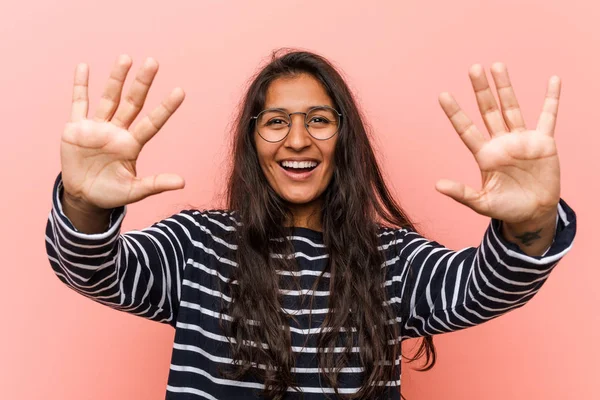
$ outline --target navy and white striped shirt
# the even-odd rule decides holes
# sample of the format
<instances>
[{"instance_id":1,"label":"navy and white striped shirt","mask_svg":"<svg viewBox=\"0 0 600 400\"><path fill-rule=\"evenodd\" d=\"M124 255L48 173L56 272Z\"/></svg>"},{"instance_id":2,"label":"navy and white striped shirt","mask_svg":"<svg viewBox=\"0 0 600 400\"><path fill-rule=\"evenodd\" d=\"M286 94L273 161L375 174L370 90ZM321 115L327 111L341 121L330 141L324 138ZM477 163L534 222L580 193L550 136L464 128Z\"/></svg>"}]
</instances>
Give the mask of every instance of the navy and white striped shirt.
<instances>
[{"instance_id":1,"label":"navy and white striped shirt","mask_svg":"<svg viewBox=\"0 0 600 400\"><path fill-rule=\"evenodd\" d=\"M232 364L228 341L219 324L219 317L228 322L230 316L221 313L222 301L226 304L231 300L224 289L231 271L238 266L231 255L237 245L226 240L238 224L234 212L185 210L142 230L119 233L125 213L124 207L113 210L108 231L97 234L85 234L77 231L62 211L60 200L62 182L59 174L54 186L52 207L46 229L46 245L49 261L58 278L75 291L107 306L139 316L172 325L176 330L166 396L167 400L258 398L264 386L251 376L244 381L227 380L219 372L220 368ZM380 248L385 258L387 302L393 309L402 339L455 331L482 323L523 305L537 293L554 267L572 246L576 230L576 215L561 198L558 208L557 232L553 244L543 256L531 257L522 252L518 246L505 240L501 235L499 221L492 219L479 246L453 251L410 230L381 228L379 234ZM316 356L317 338L323 320L328 311L328 272L324 273L316 290L312 286L327 266L328 256L321 232L296 227L289 238L295 251L297 270L279 272L300 276L301 290L285 290L282 309L293 316L290 327L296 364L292 372L302 393L289 389L287 399L322 399L333 393L321 374ZM349 363L340 376L341 393L354 393L360 389L362 368L357 357L358 348L354 348ZM386 384L392 399L400 399L400 375ZM412 290L404 291L408 268L417 279ZM299 301L301 295L312 298L312 308L305 308L310 302ZM399 306L409 301L410 307Z\"/></svg>"}]
</instances>

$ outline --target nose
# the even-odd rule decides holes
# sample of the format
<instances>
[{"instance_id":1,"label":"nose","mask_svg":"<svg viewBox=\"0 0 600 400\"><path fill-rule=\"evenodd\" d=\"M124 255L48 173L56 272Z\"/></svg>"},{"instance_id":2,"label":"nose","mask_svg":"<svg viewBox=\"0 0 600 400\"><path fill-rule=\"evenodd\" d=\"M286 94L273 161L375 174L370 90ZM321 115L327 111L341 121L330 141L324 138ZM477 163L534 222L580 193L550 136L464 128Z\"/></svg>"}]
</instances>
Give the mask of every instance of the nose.
<instances>
[{"instance_id":1,"label":"nose","mask_svg":"<svg viewBox=\"0 0 600 400\"><path fill-rule=\"evenodd\" d=\"M289 148L298 151L310 146L313 143L305 125L305 114L301 113L295 113L290 116L292 122L289 133L286 138L284 145Z\"/></svg>"}]
</instances>

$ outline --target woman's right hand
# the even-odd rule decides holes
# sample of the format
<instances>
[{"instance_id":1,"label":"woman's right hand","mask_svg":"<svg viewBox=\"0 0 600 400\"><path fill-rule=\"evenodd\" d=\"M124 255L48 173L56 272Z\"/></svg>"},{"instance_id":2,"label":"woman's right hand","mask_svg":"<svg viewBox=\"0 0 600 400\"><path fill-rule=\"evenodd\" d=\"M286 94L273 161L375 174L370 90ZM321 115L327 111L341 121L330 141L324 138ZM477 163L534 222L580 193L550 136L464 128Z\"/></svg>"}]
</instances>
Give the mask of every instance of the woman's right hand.
<instances>
[{"instance_id":1,"label":"woman's right hand","mask_svg":"<svg viewBox=\"0 0 600 400\"><path fill-rule=\"evenodd\" d=\"M183 188L185 183L182 177L174 174L162 174L141 178L137 177L136 162L143 147L161 128L184 100L185 94L181 88L177 88L153 111L132 128L130 126L141 110L153 80L158 70L158 63L150 58L146 60L125 98L121 100L123 85L132 63L130 56L121 55L115 64L93 119L88 119L88 88L89 70L86 64L78 65L75 74L71 119L66 125L61 142L61 161L64 195L68 201L88 210L109 209L133 203L155 194L165 191Z\"/></svg>"}]
</instances>

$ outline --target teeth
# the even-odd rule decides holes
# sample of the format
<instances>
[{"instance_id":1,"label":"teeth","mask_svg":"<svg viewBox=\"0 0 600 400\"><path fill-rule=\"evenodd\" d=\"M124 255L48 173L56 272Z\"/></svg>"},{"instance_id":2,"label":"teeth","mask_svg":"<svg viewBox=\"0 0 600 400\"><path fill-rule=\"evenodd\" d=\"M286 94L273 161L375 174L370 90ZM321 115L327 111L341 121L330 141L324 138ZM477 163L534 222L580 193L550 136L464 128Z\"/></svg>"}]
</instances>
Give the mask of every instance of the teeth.
<instances>
[{"instance_id":1,"label":"teeth","mask_svg":"<svg viewBox=\"0 0 600 400\"><path fill-rule=\"evenodd\" d=\"M317 166L317 162L311 161L299 161L301 162L295 161L284 161L280 163L283 167L294 168L310 168L315 167Z\"/></svg>"}]
</instances>

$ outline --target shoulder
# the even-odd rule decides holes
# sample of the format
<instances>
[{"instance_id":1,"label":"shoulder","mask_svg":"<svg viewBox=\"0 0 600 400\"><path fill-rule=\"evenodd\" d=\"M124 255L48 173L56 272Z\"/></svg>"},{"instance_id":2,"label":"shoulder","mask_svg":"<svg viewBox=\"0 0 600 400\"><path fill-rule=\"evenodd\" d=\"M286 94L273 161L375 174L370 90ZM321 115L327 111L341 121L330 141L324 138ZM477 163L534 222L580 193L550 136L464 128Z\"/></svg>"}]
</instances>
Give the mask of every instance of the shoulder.
<instances>
[{"instance_id":1,"label":"shoulder","mask_svg":"<svg viewBox=\"0 0 600 400\"><path fill-rule=\"evenodd\" d=\"M223 229L227 231L235 231L237 227L241 225L237 212L229 210L221 209L209 209L207 210L194 210L193 215L203 224L207 226L214 225L218 226Z\"/></svg>"},{"instance_id":2,"label":"shoulder","mask_svg":"<svg viewBox=\"0 0 600 400\"><path fill-rule=\"evenodd\" d=\"M420 235L417 231L409 227L395 227L380 225L378 225L377 233L379 246L379 249L385 251L387 257L395 255L403 249L410 245L410 246L427 241L424 237ZM387 252L391 250L391 254Z\"/></svg>"},{"instance_id":3,"label":"shoulder","mask_svg":"<svg viewBox=\"0 0 600 400\"><path fill-rule=\"evenodd\" d=\"M220 265L227 260L233 260L233 253L237 248L237 228L240 226L238 213L230 210L222 209L188 209L180 211L180 214L193 219L195 227L194 231L191 235L197 249L203 257L208 257L206 262L211 263L214 258L221 260Z\"/></svg>"},{"instance_id":4,"label":"shoulder","mask_svg":"<svg viewBox=\"0 0 600 400\"><path fill-rule=\"evenodd\" d=\"M402 237L410 233L414 233L413 229L402 227L397 227L378 224L377 227L377 235L380 241L389 241L390 239Z\"/></svg>"},{"instance_id":5,"label":"shoulder","mask_svg":"<svg viewBox=\"0 0 600 400\"><path fill-rule=\"evenodd\" d=\"M386 226L382 225L378 225L377 232L378 241L379 245L379 249L385 251L395 248L402 230L401 228Z\"/></svg>"},{"instance_id":6,"label":"shoulder","mask_svg":"<svg viewBox=\"0 0 600 400\"><path fill-rule=\"evenodd\" d=\"M205 209L189 208L183 210L160 222L174 221L188 228L188 235L195 239L203 242L210 237L215 238L224 238L229 236L236 231L240 224L237 213L234 211L222 209Z\"/></svg>"},{"instance_id":7,"label":"shoulder","mask_svg":"<svg viewBox=\"0 0 600 400\"><path fill-rule=\"evenodd\" d=\"M203 230L209 229L207 230L220 235L235 232L240 225L239 219L237 213L234 211L223 209L208 209L202 210L196 209L182 210L181 213L187 214L191 216Z\"/></svg>"}]
</instances>

